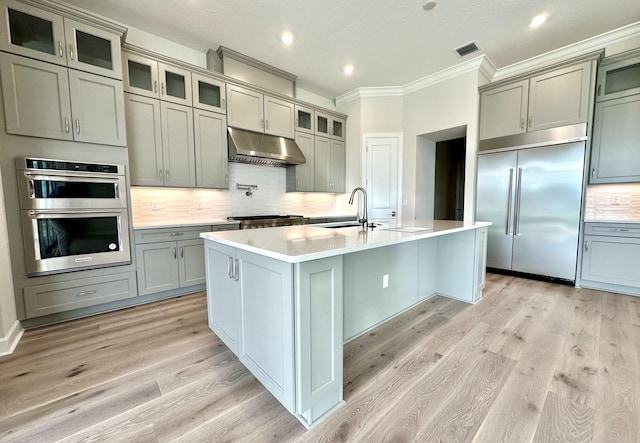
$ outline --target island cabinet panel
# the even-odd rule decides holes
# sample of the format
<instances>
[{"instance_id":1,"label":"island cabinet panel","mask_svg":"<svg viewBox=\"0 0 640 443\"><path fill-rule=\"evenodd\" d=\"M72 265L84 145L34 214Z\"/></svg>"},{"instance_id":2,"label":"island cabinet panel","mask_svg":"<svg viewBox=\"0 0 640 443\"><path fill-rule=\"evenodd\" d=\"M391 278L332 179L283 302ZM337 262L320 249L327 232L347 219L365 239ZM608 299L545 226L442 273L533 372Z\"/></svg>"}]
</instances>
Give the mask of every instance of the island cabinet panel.
<instances>
[{"instance_id":1,"label":"island cabinet panel","mask_svg":"<svg viewBox=\"0 0 640 443\"><path fill-rule=\"evenodd\" d=\"M309 425L342 401L343 357L342 347L343 341L342 325L343 313L343 256L338 256L296 264L296 330L297 388L297 411Z\"/></svg>"},{"instance_id":2,"label":"island cabinet panel","mask_svg":"<svg viewBox=\"0 0 640 443\"><path fill-rule=\"evenodd\" d=\"M208 318L209 326L234 354L238 355L238 342L240 311L240 305L237 293L237 283L233 274L235 263L235 249L229 246L217 244L212 248L210 242L206 242L205 251Z\"/></svg>"},{"instance_id":3,"label":"island cabinet panel","mask_svg":"<svg viewBox=\"0 0 640 443\"><path fill-rule=\"evenodd\" d=\"M292 268L291 264L266 257L237 250L236 255L239 267L236 271L236 276L239 280L240 304L240 328L238 356L240 360L269 391L290 411L295 411L293 368L294 370Z\"/></svg>"},{"instance_id":4,"label":"island cabinet panel","mask_svg":"<svg viewBox=\"0 0 640 443\"><path fill-rule=\"evenodd\" d=\"M436 270L438 290L439 295L474 303L478 298L476 285L478 264L476 262L476 240L477 230L468 230L444 236L438 238Z\"/></svg>"},{"instance_id":5,"label":"island cabinet panel","mask_svg":"<svg viewBox=\"0 0 640 443\"><path fill-rule=\"evenodd\" d=\"M396 245L348 254L344 256L344 275L363 277L346 279L344 283L344 337L346 341L358 336L374 326L415 304L418 300L418 242L409 242ZM387 288L384 287L385 275L387 276Z\"/></svg>"}]
</instances>

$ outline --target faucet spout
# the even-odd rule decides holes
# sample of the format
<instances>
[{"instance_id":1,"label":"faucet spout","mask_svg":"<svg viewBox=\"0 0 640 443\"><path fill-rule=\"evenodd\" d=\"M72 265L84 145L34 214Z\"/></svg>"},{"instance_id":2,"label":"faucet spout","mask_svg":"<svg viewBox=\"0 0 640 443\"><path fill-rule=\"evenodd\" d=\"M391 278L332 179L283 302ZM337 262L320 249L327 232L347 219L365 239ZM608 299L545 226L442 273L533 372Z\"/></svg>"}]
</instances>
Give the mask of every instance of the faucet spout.
<instances>
[{"instance_id":1,"label":"faucet spout","mask_svg":"<svg viewBox=\"0 0 640 443\"><path fill-rule=\"evenodd\" d=\"M359 223L363 224L363 229L366 230L368 221L367 206L367 193L365 189L361 187L357 187L353 189L353 190L349 199L349 204L353 204L355 194L359 191L361 191L364 199L363 203L364 205L363 214L361 218L359 218Z\"/></svg>"}]
</instances>

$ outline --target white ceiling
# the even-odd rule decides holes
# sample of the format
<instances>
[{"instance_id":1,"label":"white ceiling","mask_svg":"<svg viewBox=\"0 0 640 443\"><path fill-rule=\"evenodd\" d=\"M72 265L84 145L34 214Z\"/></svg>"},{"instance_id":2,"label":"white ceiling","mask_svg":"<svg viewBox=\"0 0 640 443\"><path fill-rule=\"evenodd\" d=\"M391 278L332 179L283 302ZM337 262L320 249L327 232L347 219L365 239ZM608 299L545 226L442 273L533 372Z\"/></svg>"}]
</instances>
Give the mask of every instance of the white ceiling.
<instances>
[{"instance_id":1,"label":"white ceiling","mask_svg":"<svg viewBox=\"0 0 640 443\"><path fill-rule=\"evenodd\" d=\"M332 98L359 87L400 86L442 70L482 54L487 54L498 69L566 45L572 44L640 20L640 0L439 0L434 10L426 11L421 7L427 0L74 0L65 0L69 3L203 52L222 45L298 76L297 85L303 88ZM460 58L452 49L472 41L477 41L480 51ZM533 17L542 12L550 14L547 23L535 30L528 29L528 24ZM286 29L294 33L296 40L291 47L285 48L278 40L279 33ZM356 69L352 77L344 77L340 68L347 63L355 65Z\"/></svg>"}]
</instances>

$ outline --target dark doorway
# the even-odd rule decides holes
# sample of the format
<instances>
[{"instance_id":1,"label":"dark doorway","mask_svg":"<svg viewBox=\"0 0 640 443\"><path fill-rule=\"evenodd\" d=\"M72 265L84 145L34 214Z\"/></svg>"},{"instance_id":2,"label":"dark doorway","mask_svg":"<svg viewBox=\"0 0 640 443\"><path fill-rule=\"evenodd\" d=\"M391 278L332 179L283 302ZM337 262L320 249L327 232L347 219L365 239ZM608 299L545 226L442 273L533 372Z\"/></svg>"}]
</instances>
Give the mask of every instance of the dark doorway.
<instances>
[{"instance_id":1,"label":"dark doorway","mask_svg":"<svg viewBox=\"0 0 640 443\"><path fill-rule=\"evenodd\" d=\"M435 184L434 219L451 220L463 220L464 205L465 166L466 144L466 137L442 141L436 143L435 168Z\"/></svg>"}]
</instances>

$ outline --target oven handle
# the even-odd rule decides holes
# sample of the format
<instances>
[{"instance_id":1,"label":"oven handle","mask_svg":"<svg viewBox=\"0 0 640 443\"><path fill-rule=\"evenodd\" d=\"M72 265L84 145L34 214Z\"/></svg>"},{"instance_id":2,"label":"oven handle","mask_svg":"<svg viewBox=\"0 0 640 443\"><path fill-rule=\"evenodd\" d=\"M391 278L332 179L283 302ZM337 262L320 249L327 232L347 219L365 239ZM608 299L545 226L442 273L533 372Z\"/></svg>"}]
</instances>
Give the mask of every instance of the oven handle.
<instances>
[{"instance_id":1,"label":"oven handle","mask_svg":"<svg viewBox=\"0 0 640 443\"><path fill-rule=\"evenodd\" d=\"M73 215L96 214L120 214L120 211L108 210L71 210L67 211L61 210L49 210L45 211L32 210L28 211L29 216L50 215L54 215L58 214L67 215Z\"/></svg>"},{"instance_id":2,"label":"oven handle","mask_svg":"<svg viewBox=\"0 0 640 443\"><path fill-rule=\"evenodd\" d=\"M72 179L80 180L93 179L106 180L116 182L122 175L109 174L81 173L83 172L74 173L64 172L60 173L53 171L47 172L45 175L41 172L36 172L24 171L24 176L28 178L39 179L46 179L50 177L64 177Z\"/></svg>"}]
</instances>

